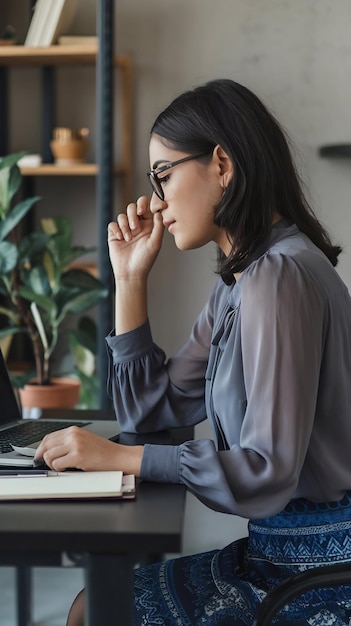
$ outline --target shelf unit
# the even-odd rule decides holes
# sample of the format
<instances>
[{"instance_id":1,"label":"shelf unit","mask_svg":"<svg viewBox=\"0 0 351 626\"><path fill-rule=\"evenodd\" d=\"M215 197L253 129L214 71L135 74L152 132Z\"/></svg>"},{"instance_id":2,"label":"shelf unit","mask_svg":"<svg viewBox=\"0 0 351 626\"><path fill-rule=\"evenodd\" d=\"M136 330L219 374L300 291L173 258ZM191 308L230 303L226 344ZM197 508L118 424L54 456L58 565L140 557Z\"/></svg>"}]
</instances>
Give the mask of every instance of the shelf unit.
<instances>
[{"instance_id":1,"label":"shelf unit","mask_svg":"<svg viewBox=\"0 0 351 626\"><path fill-rule=\"evenodd\" d=\"M96 17L99 46L91 45L74 45L68 46L54 45L49 47L33 48L22 46L0 47L0 154L7 154L9 145L8 130L8 73L14 67L37 67L41 73L42 119L42 151L43 163L38 167L24 167L21 172L29 179L39 176L96 176L96 196L98 271L101 279L111 296L99 305L98 326L98 366L100 389L99 405L102 410L110 407L110 402L106 396L107 362L107 355L104 338L112 326L112 274L110 267L106 238L106 228L109 221L114 192L113 181L115 176L121 177L123 202L129 201L131 193L132 139L132 65L129 57L114 55L114 0L98 0ZM55 68L64 65L96 65L96 163L85 163L70 167L62 167L54 164L49 144L55 124ZM122 161L116 165L113 161L113 125L114 75L115 69L121 72L121 147Z\"/></svg>"},{"instance_id":2,"label":"shelf unit","mask_svg":"<svg viewBox=\"0 0 351 626\"><path fill-rule=\"evenodd\" d=\"M46 122L44 128L42 140L42 151L47 161L52 160L49 144L55 123L53 109L54 76L52 72L55 67L65 65L96 65L99 50L93 45L81 45L61 46L57 45L43 48L29 48L25 46L12 46L0 48L0 82L2 86L2 100L7 97L7 68L20 67L37 67L43 70L42 106ZM123 161L113 167L113 175L122 177L123 201L125 205L131 196L132 126L131 112L132 108L132 69L131 58L124 56L113 58L113 64L121 73L122 109L122 135L121 140ZM23 175L28 176L98 176L99 166L95 163L83 163L78 165L66 167L59 166L49 162L44 162L38 167L25 167L21 170ZM6 153L8 141L7 136L7 127L8 113L0 118L0 153ZM1 108L4 112L7 103L3 102Z\"/></svg>"}]
</instances>

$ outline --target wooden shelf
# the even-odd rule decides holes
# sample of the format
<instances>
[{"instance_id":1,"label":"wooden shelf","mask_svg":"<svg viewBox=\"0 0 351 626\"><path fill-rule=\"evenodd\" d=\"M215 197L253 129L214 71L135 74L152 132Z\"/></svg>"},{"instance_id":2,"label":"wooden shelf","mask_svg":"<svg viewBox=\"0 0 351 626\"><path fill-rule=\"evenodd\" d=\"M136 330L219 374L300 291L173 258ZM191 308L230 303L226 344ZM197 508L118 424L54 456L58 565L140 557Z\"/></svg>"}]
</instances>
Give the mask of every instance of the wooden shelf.
<instances>
[{"instance_id":1,"label":"wooden shelf","mask_svg":"<svg viewBox=\"0 0 351 626\"><path fill-rule=\"evenodd\" d=\"M346 144L338 144L321 146L319 149L319 156L329 158L351 158L351 143Z\"/></svg>"},{"instance_id":2,"label":"wooden shelf","mask_svg":"<svg viewBox=\"0 0 351 626\"><path fill-rule=\"evenodd\" d=\"M0 47L0 66L39 66L37 67L60 65L70 65L95 64L98 53L98 46L89 44L91 45L55 45L48 47L6 46ZM117 56L114 60L116 66L123 68L130 64L129 57Z\"/></svg>"},{"instance_id":3,"label":"wooden shelf","mask_svg":"<svg viewBox=\"0 0 351 626\"><path fill-rule=\"evenodd\" d=\"M68 166L60 166L53 164L43 164L38 167L21 167L21 173L25 176L96 176L98 173L98 168L97 164L91 163L81 163L83 164ZM122 175L126 173L126 168L120 165L119 165L114 168L115 175Z\"/></svg>"}]
</instances>

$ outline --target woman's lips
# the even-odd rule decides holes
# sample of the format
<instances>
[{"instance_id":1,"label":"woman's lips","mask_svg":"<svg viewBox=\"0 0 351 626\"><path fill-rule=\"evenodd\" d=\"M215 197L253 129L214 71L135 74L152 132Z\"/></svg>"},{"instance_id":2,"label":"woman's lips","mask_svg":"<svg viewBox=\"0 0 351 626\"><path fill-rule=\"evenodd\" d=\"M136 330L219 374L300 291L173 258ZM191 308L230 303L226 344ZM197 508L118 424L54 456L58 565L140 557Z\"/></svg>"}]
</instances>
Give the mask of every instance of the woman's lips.
<instances>
[{"instance_id":1,"label":"woman's lips","mask_svg":"<svg viewBox=\"0 0 351 626\"><path fill-rule=\"evenodd\" d=\"M174 219L173 221L164 221L164 227L169 230L171 226L175 223Z\"/></svg>"}]
</instances>

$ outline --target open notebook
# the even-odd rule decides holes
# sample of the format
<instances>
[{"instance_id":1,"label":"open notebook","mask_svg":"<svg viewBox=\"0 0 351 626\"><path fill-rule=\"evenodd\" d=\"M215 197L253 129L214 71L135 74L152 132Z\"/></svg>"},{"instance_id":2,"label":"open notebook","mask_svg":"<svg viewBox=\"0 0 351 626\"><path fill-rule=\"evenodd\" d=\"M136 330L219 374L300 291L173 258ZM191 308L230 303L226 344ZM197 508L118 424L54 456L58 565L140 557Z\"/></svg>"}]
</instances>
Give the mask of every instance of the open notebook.
<instances>
[{"instance_id":1,"label":"open notebook","mask_svg":"<svg viewBox=\"0 0 351 626\"><path fill-rule=\"evenodd\" d=\"M130 499L135 497L135 477L131 475L125 475L120 471L98 471L94 472L70 471L62 472L44 471L39 474L18 474L8 475L0 474L0 500L30 500L102 499L106 498L119 499Z\"/></svg>"}]
</instances>

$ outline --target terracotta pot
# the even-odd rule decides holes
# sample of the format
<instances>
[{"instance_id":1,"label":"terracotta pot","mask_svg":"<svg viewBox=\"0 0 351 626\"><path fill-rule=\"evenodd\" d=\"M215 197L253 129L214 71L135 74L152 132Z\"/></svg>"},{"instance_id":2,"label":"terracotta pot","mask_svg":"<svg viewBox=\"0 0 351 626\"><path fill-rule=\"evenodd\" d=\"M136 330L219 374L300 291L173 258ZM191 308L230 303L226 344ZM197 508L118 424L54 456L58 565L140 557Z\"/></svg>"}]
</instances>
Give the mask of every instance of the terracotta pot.
<instances>
[{"instance_id":1,"label":"terracotta pot","mask_svg":"<svg viewBox=\"0 0 351 626\"><path fill-rule=\"evenodd\" d=\"M42 409L57 408L72 408L79 402L80 381L76 379L66 378L53 378L51 385L26 384L23 389L19 389L20 398L22 407L28 408L37 407Z\"/></svg>"}]
</instances>

